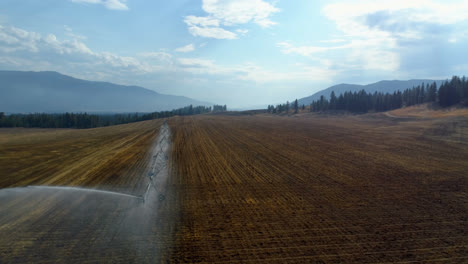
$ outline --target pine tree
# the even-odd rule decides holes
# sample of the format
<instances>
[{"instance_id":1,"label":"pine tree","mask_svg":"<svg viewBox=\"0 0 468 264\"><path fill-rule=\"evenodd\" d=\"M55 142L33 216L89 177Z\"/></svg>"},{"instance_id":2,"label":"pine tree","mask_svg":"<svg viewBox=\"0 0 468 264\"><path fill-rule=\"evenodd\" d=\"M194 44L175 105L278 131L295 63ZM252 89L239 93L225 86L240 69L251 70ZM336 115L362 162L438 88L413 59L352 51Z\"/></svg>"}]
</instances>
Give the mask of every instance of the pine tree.
<instances>
[{"instance_id":1,"label":"pine tree","mask_svg":"<svg viewBox=\"0 0 468 264\"><path fill-rule=\"evenodd\" d=\"M429 88L428 95L429 102L435 102L437 97L437 86L436 82L433 82L433 84L431 84Z\"/></svg>"},{"instance_id":2,"label":"pine tree","mask_svg":"<svg viewBox=\"0 0 468 264\"><path fill-rule=\"evenodd\" d=\"M334 91L332 91L330 95L330 106L329 104L330 109L331 109L335 110L337 105L337 98Z\"/></svg>"}]
</instances>

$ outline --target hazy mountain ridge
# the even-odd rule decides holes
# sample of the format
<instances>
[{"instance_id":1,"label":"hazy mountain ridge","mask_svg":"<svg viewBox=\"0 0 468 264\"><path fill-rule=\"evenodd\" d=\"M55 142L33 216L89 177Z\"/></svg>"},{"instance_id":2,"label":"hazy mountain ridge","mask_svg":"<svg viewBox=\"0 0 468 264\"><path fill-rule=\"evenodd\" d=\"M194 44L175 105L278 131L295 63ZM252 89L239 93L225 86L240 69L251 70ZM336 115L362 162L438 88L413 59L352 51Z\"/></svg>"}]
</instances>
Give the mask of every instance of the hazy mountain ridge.
<instances>
[{"instance_id":1,"label":"hazy mountain ridge","mask_svg":"<svg viewBox=\"0 0 468 264\"><path fill-rule=\"evenodd\" d=\"M310 96L302 98L298 100L299 105L308 105L314 101L319 100L322 95L326 98L328 98L333 90L337 96L345 92L350 91L354 92L362 90L373 93L375 92L392 93L398 90L402 91L406 89L411 88L418 85L436 82L438 87L444 81L440 80L418 79L413 79L405 81L399 80L385 80L370 84L365 85L349 84L340 84L332 86L326 89L320 91Z\"/></svg>"},{"instance_id":2,"label":"hazy mountain ridge","mask_svg":"<svg viewBox=\"0 0 468 264\"><path fill-rule=\"evenodd\" d=\"M207 103L181 96L165 95L137 86L127 86L104 82L89 81L75 78L55 72L33 72L11 71L0 71L0 112L20 113L37 112L45 112L49 113L62 112L147 112L171 110L189 105L212 105Z\"/></svg>"}]
</instances>

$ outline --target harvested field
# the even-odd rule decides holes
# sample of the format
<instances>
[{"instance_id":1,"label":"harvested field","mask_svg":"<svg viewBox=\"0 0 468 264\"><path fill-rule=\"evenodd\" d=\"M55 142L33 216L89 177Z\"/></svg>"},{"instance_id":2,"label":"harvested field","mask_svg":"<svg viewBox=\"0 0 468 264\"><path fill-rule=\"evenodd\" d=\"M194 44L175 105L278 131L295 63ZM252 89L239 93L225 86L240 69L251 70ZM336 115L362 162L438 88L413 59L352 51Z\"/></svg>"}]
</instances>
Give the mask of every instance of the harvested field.
<instances>
[{"instance_id":1,"label":"harvested field","mask_svg":"<svg viewBox=\"0 0 468 264\"><path fill-rule=\"evenodd\" d=\"M444 262L459 263L468 262L468 119L463 116L429 118L389 116L383 113L357 116L330 116L305 113L294 116L242 115L228 114L170 118L168 122L171 132L159 120L113 127L85 130L52 130L26 129L0 130L0 184L7 189L0 190L0 263L30 262L113 263L196 262L347 263ZM20 188L29 185L76 186L118 192L124 195L74 189ZM132 195L140 195L148 189L145 202Z\"/></svg>"},{"instance_id":2,"label":"harvested field","mask_svg":"<svg viewBox=\"0 0 468 264\"><path fill-rule=\"evenodd\" d=\"M172 163L174 167L172 176L181 199L180 224L176 234L176 248L172 257L173 262L202 262L303 263L450 262L455 263L468 262L468 135L438 134L437 127L445 125L439 120L401 120L380 114L360 116L337 117L306 114L299 117L245 116L205 116L172 118L169 123L173 131Z\"/></svg>"},{"instance_id":3,"label":"harvested field","mask_svg":"<svg viewBox=\"0 0 468 264\"><path fill-rule=\"evenodd\" d=\"M140 194L145 187L141 176L147 168L151 148L163 121L157 120L117 126L84 130L28 129L0 129L0 188L15 187L34 185L70 186L89 187L123 192L131 194Z\"/></svg>"},{"instance_id":4,"label":"harvested field","mask_svg":"<svg viewBox=\"0 0 468 264\"><path fill-rule=\"evenodd\" d=\"M134 177L130 181L126 180L115 184L123 186L124 182L131 183L139 180L145 183L144 201L131 195L86 189L65 187L41 187L9 188L0 190L0 263L158 263L167 258L171 248L173 222L176 203L174 193L169 184L168 161L167 157L170 149L170 133L167 126L162 126L159 137L151 142L148 155L151 159L125 164L132 167L142 164L148 165L140 175L130 173L125 177ZM154 126L160 121L137 125L136 128L146 128L157 131ZM132 128L134 135L138 135L140 130ZM104 170L113 169L100 166ZM75 131L83 134L87 131ZM134 187L130 183L129 190ZM131 156L133 152L126 152ZM102 188L100 184L95 188ZM148 177L151 172L152 178Z\"/></svg>"}]
</instances>

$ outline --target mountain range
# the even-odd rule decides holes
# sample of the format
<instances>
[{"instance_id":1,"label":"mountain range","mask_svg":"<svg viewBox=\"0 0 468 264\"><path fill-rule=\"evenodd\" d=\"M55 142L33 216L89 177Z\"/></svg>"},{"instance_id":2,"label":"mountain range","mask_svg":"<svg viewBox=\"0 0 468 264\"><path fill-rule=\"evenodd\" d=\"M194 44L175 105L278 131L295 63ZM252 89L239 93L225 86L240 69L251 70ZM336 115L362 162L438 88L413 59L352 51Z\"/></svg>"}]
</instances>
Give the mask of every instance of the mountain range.
<instances>
[{"instance_id":1,"label":"mountain range","mask_svg":"<svg viewBox=\"0 0 468 264\"><path fill-rule=\"evenodd\" d=\"M46 71L42 72L0 71L0 112L13 113L28 113L39 112L52 113L75 112L102 113L120 113L166 111L191 105L203 105L207 106L212 104L195 100L187 97L161 94L154 91L137 86L127 86L104 82L89 81L75 78L55 72ZM366 85L350 84L339 84L320 91L312 95L298 100L299 105L309 105L312 101L319 100L322 95L327 99L333 90L337 96L347 91L356 92L362 90L372 93L377 92L392 93L398 90L404 90L418 85L436 82L439 87L443 80L414 79L405 81L395 80L389 81L385 80Z\"/></svg>"},{"instance_id":2,"label":"mountain range","mask_svg":"<svg viewBox=\"0 0 468 264\"><path fill-rule=\"evenodd\" d=\"M142 87L119 85L111 83L90 81L78 79L55 72L0 71L0 112L15 113L25 113L40 112L51 113L74 112L103 113L119 113L165 111L192 105L212 105L207 103L181 96L165 95Z\"/></svg>"},{"instance_id":3,"label":"mountain range","mask_svg":"<svg viewBox=\"0 0 468 264\"><path fill-rule=\"evenodd\" d=\"M322 95L328 99L333 90L337 96L348 91L355 92L362 90L372 93L377 92L388 93L392 93L399 90L402 91L409 88L415 87L422 84L432 83L435 81L438 87L444 81L440 80L418 79L413 79L404 81L400 80L387 80L381 81L374 83L365 85L351 84L340 84L332 86L326 89L320 91L310 96L304 98L298 99L299 105L308 105L315 101L319 100Z\"/></svg>"}]
</instances>

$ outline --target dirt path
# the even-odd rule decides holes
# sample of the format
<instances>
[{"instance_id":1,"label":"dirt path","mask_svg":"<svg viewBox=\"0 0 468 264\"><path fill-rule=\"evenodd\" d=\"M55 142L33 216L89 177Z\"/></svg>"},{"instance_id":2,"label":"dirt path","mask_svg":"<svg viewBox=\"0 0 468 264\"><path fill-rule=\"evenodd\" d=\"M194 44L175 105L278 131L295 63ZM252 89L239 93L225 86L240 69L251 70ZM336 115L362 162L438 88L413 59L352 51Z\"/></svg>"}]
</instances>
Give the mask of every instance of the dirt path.
<instances>
[{"instance_id":1,"label":"dirt path","mask_svg":"<svg viewBox=\"0 0 468 264\"><path fill-rule=\"evenodd\" d=\"M152 162L149 162L144 177L148 188L138 196L96 190L67 187L33 187L4 189L0 191L0 263L37 263L41 262L74 263L137 263L159 263L170 246L170 238L167 226L170 221L174 208L169 204L167 183L169 178L168 165L168 156L171 145L169 128L165 123L161 128L152 152Z\"/></svg>"}]
</instances>

